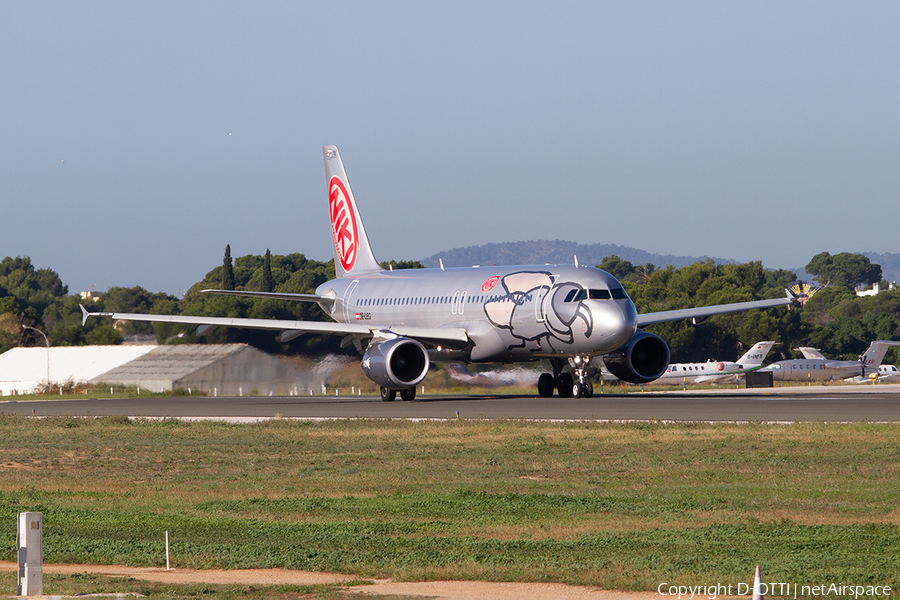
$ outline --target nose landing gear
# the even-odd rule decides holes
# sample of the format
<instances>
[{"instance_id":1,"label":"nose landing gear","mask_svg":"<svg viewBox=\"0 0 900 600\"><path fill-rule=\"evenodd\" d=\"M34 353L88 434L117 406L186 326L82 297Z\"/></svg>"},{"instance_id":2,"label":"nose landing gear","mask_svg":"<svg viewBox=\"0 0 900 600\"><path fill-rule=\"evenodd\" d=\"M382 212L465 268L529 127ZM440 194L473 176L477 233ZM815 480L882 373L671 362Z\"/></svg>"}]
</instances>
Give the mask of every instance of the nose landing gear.
<instances>
[{"instance_id":1,"label":"nose landing gear","mask_svg":"<svg viewBox=\"0 0 900 600\"><path fill-rule=\"evenodd\" d=\"M591 355L577 355L572 360L575 366L575 379L572 389L572 396L576 398L584 397L585 398L591 398L593 395L593 384L587 376L587 371L592 359Z\"/></svg>"},{"instance_id":2,"label":"nose landing gear","mask_svg":"<svg viewBox=\"0 0 900 600\"><path fill-rule=\"evenodd\" d=\"M559 398L580 397L589 398L593 396L593 385L587 376L587 369L592 357L588 355L580 355L571 359L575 367L574 374L562 371L566 363L559 359L552 359L553 374L545 373L540 375L538 382L538 392L540 397L552 397L554 390L558 390Z\"/></svg>"}]
</instances>

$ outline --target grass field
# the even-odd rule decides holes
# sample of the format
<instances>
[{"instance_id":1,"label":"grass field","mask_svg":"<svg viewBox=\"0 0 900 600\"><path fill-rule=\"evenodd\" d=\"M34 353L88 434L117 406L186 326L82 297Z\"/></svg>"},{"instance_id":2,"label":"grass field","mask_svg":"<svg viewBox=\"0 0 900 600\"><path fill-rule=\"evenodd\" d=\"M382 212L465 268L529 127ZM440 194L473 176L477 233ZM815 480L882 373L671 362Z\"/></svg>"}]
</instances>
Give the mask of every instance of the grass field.
<instances>
[{"instance_id":1,"label":"grass field","mask_svg":"<svg viewBox=\"0 0 900 600\"><path fill-rule=\"evenodd\" d=\"M780 582L874 584L900 588L900 444L900 424L796 425L532 423L513 421L456 421L415 423L388 421L307 422L276 420L254 425L130 421L124 418L28 418L2 415L0 427L0 521L8 524L0 533L9 560L15 560L15 513L28 510L45 514L44 561L164 566L163 531L169 530L176 567L283 567L412 580L440 578L563 582L629 590L655 590L660 582L686 585L749 582L755 564L762 565L767 580Z\"/></svg>"}]
</instances>

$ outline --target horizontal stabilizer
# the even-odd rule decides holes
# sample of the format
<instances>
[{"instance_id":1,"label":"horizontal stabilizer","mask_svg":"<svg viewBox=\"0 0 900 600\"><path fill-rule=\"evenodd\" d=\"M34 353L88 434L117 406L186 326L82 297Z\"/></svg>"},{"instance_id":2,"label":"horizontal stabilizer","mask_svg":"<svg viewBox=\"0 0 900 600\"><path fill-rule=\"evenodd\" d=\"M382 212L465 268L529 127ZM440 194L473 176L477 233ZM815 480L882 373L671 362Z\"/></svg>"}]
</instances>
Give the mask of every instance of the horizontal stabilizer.
<instances>
[{"instance_id":1,"label":"horizontal stabilizer","mask_svg":"<svg viewBox=\"0 0 900 600\"><path fill-rule=\"evenodd\" d=\"M276 292L263 292L247 291L204 289L201 293L209 294L256 298L261 298L292 301L321 302L333 302L335 298L332 296L327 296L312 294L284 293Z\"/></svg>"},{"instance_id":2,"label":"horizontal stabilizer","mask_svg":"<svg viewBox=\"0 0 900 600\"><path fill-rule=\"evenodd\" d=\"M800 351L805 359L827 360L825 356L820 353L819 349L810 347L800 347L795 349L796 351Z\"/></svg>"}]
</instances>

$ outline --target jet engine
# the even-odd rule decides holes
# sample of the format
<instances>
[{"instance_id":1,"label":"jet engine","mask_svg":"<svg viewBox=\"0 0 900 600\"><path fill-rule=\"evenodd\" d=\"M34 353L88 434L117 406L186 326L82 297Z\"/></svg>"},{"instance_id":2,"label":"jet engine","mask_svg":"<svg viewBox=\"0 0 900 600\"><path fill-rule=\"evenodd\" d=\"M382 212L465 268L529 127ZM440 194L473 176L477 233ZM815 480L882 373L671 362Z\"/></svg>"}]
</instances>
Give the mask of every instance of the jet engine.
<instances>
[{"instance_id":1,"label":"jet engine","mask_svg":"<svg viewBox=\"0 0 900 600\"><path fill-rule=\"evenodd\" d=\"M422 344L410 338L398 337L383 341L377 341L370 343L363 357L362 368L366 376L383 388L390 390L398 390L407 389L415 386L424 379L428 371L430 363L426 349Z\"/></svg>"},{"instance_id":2,"label":"jet engine","mask_svg":"<svg viewBox=\"0 0 900 600\"><path fill-rule=\"evenodd\" d=\"M623 347L604 356L603 359L609 371L618 378L630 383L646 383L661 377L668 367L670 356L669 348L663 339L655 335L638 329L633 338Z\"/></svg>"}]
</instances>

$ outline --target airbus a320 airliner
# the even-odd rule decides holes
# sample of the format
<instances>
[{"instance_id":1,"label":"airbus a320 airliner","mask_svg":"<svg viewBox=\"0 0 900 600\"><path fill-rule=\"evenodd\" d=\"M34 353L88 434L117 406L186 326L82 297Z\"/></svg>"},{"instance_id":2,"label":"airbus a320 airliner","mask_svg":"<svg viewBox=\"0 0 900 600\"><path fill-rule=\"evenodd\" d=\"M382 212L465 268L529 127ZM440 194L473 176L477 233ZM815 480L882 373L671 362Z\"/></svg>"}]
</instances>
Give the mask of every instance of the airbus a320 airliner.
<instances>
[{"instance_id":1,"label":"airbus a320 airliner","mask_svg":"<svg viewBox=\"0 0 900 600\"><path fill-rule=\"evenodd\" d=\"M626 382L646 383L664 374L671 358L667 344L656 335L642 331L640 326L685 319L702 320L713 315L792 304L792 297L671 311L639 314L619 281L604 270L577 264L557 265L383 270L374 257L337 147L324 145L323 150L337 278L320 285L313 294L216 290L202 290L206 293L315 302L336 322L319 322L116 313L89 313L82 307L84 323L89 316L108 316L114 319L195 324L201 333L218 326L280 330L284 342L306 333L343 335L343 345L353 344L362 355L362 370L380 387L382 400L393 401L398 391L404 400L415 399L416 385L426 377L431 361L514 363L548 359L554 372L541 374L537 384L539 396L590 397L594 392L586 370L594 358L601 357L610 372Z\"/></svg>"}]
</instances>

